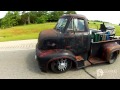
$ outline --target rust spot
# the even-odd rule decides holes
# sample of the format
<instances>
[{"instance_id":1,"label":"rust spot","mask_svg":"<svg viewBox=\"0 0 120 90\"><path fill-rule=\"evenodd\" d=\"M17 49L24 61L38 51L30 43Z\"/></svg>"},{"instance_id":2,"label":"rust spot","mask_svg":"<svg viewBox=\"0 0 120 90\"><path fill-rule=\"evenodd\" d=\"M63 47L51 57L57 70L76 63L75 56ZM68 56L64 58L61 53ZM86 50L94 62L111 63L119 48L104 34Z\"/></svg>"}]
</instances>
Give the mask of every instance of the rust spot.
<instances>
[{"instance_id":1,"label":"rust spot","mask_svg":"<svg viewBox=\"0 0 120 90\"><path fill-rule=\"evenodd\" d=\"M118 49L120 49L120 45L114 42L110 43L108 43L104 45L104 51L102 51L106 53L106 56L104 53L103 55L107 60L108 61L110 57L111 52L116 49L120 50Z\"/></svg>"},{"instance_id":2,"label":"rust spot","mask_svg":"<svg viewBox=\"0 0 120 90\"><path fill-rule=\"evenodd\" d=\"M96 64L107 62L105 61L104 60L97 57L90 57L89 60L91 63Z\"/></svg>"},{"instance_id":3,"label":"rust spot","mask_svg":"<svg viewBox=\"0 0 120 90\"><path fill-rule=\"evenodd\" d=\"M75 56L77 62L78 61L85 60L81 57L83 56Z\"/></svg>"},{"instance_id":4,"label":"rust spot","mask_svg":"<svg viewBox=\"0 0 120 90\"><path fill-rule=\"evenodd\" d=\"M39 56L42 57L44 57L50 54L54 53L61 50L57 49L53 49L55 50L45 50L41 52Z\"/></svg>"}]
</instances>

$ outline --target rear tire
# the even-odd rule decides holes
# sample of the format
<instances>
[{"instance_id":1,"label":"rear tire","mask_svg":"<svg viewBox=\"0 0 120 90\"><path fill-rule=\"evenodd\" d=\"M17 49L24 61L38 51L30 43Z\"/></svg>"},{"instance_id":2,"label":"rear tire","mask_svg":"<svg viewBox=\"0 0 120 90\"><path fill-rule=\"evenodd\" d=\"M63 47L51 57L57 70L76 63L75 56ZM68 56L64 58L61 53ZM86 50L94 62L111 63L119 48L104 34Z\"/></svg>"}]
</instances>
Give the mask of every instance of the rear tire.
<instances>
[{"instance_id":1,"label":"rear tire","mask_svg":"<svg viewBox=\"0 0 120 90\"><path fill-rule=\"evenodd\" d=\"M113 64L116 60L119 53L119 51L116 51L112 53L111 52L110 59L108 62L109 64Z\"/></svg>"},{"instance_id":2,"label":"rear tire","mask_svg":"<svg viewBox=\"0 0 120 90\"><path fill-rule=\"evenodd\" d=\"M62 73L67 71L71 68L72 64L72 61L67 59L59 59L57 60L56 60L52 62L51 62L50 66L52 71L56 73Z\"/></svg>"}]
</instances>

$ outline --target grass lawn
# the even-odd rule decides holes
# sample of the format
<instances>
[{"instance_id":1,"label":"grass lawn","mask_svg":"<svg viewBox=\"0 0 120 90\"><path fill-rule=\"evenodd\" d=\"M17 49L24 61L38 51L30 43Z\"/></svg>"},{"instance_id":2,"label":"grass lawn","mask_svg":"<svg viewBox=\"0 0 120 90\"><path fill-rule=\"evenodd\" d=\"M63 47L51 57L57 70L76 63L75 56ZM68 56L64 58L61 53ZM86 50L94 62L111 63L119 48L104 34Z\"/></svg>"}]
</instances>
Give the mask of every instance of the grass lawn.
<instances>
[{"instance_id":1,"label":"grass lawn","mask_svg":"<svg viewBox=\"0 0 120 90\"><path fill-rule=\"evenodd\" d=\"M18 26L10 28L4 29L0 29L0 42L7 41L20 40L33 39L37 39L39 34L42 30L51 29L53 29L54 28L56 23L46 23L42 24L34 24L28 25ZM98 28L99 30L100 25L99 21L98 23L97 21L95 25L94 22L90 22L89 24L89 28L92 28L97 29ZM114 25L116 29L116 35L119 36L120 34L120 26L116 25Z\"/></svg>"},{"instance_id":2,"label":"grass lawn","mask_svg":"<svg viewBox=\"0 0 120 90\"><path fill-rule=\"evenodd\" d=\"M14 27L5 29L0 29L0 42L3 41L7 41L20 40L33 39L37 39L39 34L42 30L50 29L54 28L56 23L47 23L43 24L33 24L29 25L19 26Z\"/></svg>"}]
</instances>

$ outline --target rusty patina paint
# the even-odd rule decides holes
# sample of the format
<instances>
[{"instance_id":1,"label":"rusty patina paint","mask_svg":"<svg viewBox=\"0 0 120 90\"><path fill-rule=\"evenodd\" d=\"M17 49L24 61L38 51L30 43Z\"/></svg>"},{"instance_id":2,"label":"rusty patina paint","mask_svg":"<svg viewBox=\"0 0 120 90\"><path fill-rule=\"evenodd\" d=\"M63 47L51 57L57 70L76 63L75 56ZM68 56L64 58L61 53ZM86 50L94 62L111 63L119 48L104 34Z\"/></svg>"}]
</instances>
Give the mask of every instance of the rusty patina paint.
<instances>
[{"instance_id":1,"label":"rusty patina paint","mask_svg":"<svg viewBox=\"0 0 120 90\"><path fill-rule=\"evenodd\" d=\"M41 32L39 37L41 37L38 39L42 40L49 37L49 38L53 38L58 36L56 35L60 32L58 32L54 29L48 29L50 30L45 30Z\"/></svg>"},{"instance_id":2,"label":"rusty patina paint","mask_svg":"<svg viewBox=\"0 0 120 90\"><path fill-rule=\"evenodd\" d=\"M84 60L82 56L75 56L77 62L78 61Z\"/></svg>"},{"instance_id":3,"label":"rusty patina paint","mask_svg":"<svg viewBox=\"0 0 120 90\"><path fill-rule=\"evenodd\" d=\"M79 14L67 14L69 15L64 15L59 18L71 17L76 18L80 18L83 19L81 18L85 19L87 18L83 15Z\"/></svg>"},{"instance_id":4,"label":"rusty patina paint","mask_svg":"<svg viewBox=\"0 0 120 90\"><path fill-rule=\"evenodd\" d=\"M50 54L57 52L59 50L54 49L56 50L45 50L41 52L39 56L42 57L44 57Z\"/></svg>"},{"instance_id":5,"label":"rusty patina paint","mask_svg":"<svg viewBox=\"0 0 120 90\"><path fill-rule=\"evenodd\" d=\"M97 64L107 62L102 59L97 57L96 57L90 57L89 60L92 64Z\"/></svg>"},{"instance_id":6,"label":"rusty patina paint","mask_svg":"<svg viewBox=\"0 0 120 90\"><path fill-rule=\"evenodd\" d=\"M41 62L41 66L47 70L48 66L49 63L55 60L62 59L60 58L65 58L69 60L71 60L75 63L76 67L91 66L89 65L104 63L104 62L108 62L108 60L110 60L111 53L115 51L119 51L120 49L120 40L112 38L114 39L104 41L94 42L91 43L91 38L90 29L88 28L87 19L85 16L81 15L69 14L71 15L64 15L60 18L64 18L67 19L67 22L63 30L56 28L57 24L54 29L49 30L45 30L41 32L38 39L38 43L36 49L36 54L38 57L38 61ZM81 19L85 21L84 25L85 27L84 31L78 31L73 29L73 31L68 30L68 28L70 24L73 19Z\"/></svg>"},{"instance_id":7,"label":"rusty patina paint","mask_svg":"<svg viewBox=\"0 0 120 90\"><path fill-rule=\"evenodd\" d=\"M102 52L106 53L106 55L104 54L105 59L108 61L110 59L110 55L112 52L112 51L116 50L120 50L120 45L116 42L113 42L109 43L104 44L104 47L103 45L104 51Z\"/></svg>"}]
</instances>

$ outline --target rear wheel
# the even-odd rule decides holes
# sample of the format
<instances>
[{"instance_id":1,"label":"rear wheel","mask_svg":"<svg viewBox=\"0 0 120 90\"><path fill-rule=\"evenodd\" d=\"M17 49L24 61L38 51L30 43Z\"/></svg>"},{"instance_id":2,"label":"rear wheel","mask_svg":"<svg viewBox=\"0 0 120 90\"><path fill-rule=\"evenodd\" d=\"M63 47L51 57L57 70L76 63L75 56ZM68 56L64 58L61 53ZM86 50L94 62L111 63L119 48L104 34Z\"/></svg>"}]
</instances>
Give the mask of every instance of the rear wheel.
<instances>
[{"instance_id":1,"label":"rear wheel","mask_svg":"<svg viewBox=\"0 0 120 90\"><path fill-rule=\"evenodd\" d=\"M110 57L110 60L108 62L109 64L113 64L116 60L119 53L119 51L116 51L112 53Z\"/></svg>"},{"instance_id":2,"label":"rear wheel","mask_svg":"<svg viewBox=\"0 0 120 90\"><path fill-rule=\"evenodd\" d=\"M72 65L72 61L67 59L60 59L56 60L52 62L51 61L50 67L51 65L51 70L56 73L61 73L65 72L70 69Z\"/></svg>"}]
</instances>

